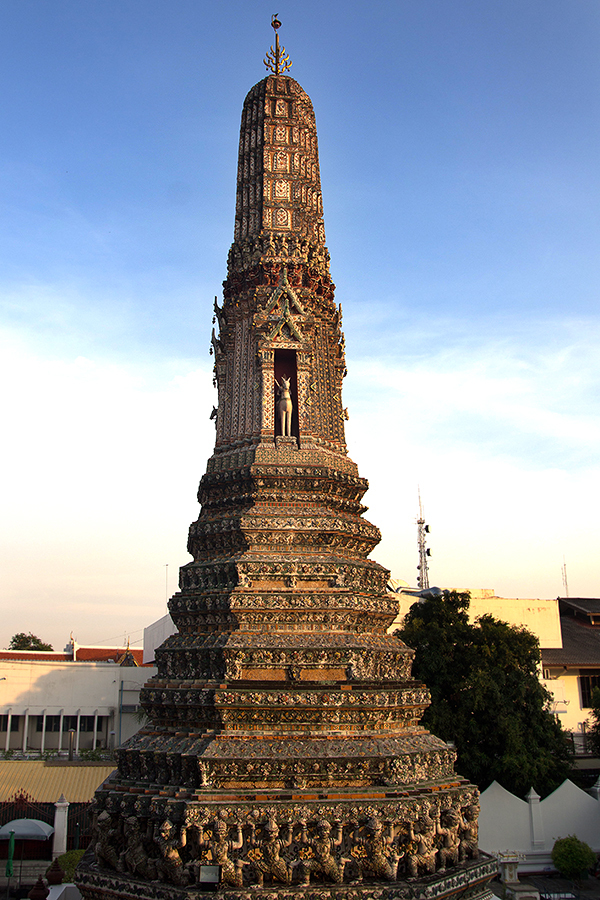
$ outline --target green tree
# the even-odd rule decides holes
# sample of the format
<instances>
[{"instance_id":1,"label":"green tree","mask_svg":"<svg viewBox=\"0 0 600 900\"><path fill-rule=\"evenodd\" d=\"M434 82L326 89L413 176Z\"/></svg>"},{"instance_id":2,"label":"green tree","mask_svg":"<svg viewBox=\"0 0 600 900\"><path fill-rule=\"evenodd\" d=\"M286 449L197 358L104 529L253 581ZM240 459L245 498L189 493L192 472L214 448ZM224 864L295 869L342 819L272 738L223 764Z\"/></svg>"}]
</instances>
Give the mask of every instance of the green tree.
<instances>
[{"instance_id":1,"label":"green tree","mask_svg":"<svg viewBox=\"0 0 600 900\"><path fill-rule=\"evenodd\" d=\"M439 737L455 743L457 751L457 771L484 790L494 779L517 795L525 795L532 786L543 796L555 789L568 776L571 765L568 739L550 709L551 696L540 683L538 676L540 654L537 638L525 629L511 626L487 614L470 625L468 618L470 594L447 590L444 595L413 604L398 634L415 653L412 675L425 682L431 693L431 703L421 723Z\"/></svg>"},{"instance_id":2,"label":"green tree","mask_svg":"<svg viewBox=\"0 0 600 900\"><path fill-rule=\"evenodd\" d=\"M588 844L580 840L574 835L570 835L555 842L551 855L554 866L565 877L571 879L577 879L586 874L596 861L596 856Z\"/></svg>"},{"instance_id":3,"label":"green tree","mask_svg":"<svg viewBox=\"0 0 600 900\"><path fill-rule=\"evenodd\" d=\"M69 883L73 881L75 870L79 862L85 853L85 849L79 849L75 850L71 850L57 857L57 861L64 873L63 883ZM46 871L46 878L48 875L51 867L49 866Z\"/></svg>"},{"instance_id":4,"label":"green tree","mask_svg":"<svg viewBox=\"0 0 600 900\"><path fill-rule=\"evenodd\" d=\"M588 744L595 754L600 754L600 687L595 687L592 691L591 701L592 705L591 713L586 722L586 732Z\"/></svg>"},{"instance_id":5,"label":"green tree","mask_svg":"<svg viewBox=\"0 0 600 900\"><path fill-rule=\"evenodd\" d=\"M23 650L46 651L53 651L52 645L44 642L38 637L32 633L27 633L22 632L14 635L11 639L8 648L10 650Z\"/></svg>"}]
</instances>

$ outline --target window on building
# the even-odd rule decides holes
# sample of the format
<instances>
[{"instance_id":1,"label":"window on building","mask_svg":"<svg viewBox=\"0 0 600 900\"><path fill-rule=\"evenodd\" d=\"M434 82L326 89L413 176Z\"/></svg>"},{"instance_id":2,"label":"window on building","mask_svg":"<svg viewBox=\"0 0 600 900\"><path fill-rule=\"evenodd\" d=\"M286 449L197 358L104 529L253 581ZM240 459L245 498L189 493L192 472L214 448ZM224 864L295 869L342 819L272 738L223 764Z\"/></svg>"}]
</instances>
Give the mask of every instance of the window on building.
<instances>
[{"instance_id":1,"label":"window on building","mask_svg":"<svg viewBox=\"0 0 600 900\"><path fill-rule=\"evenodd\" d=\"M80 717L80 732L93 732L94 728L95 716L84 715ZM100 723L101 717L98 717L98 729L100 729Z\"/></svg>"},{"instance_id":2,"label":"window on building","mask_svg":"<svg viewBox=\"0 0 600 900\"><path fill-rule=\"evenodd\" d=\"M80 732L94 732L94 726L95 716L91 715L81 715L79 718L79 728ZM77 731L77 725L78 719L77 715L65 715L63 718L63 732L67 732L71 730ZM99 732L103 729L104 718L103 716L97 716L97 731Z\"/></svg>"},{"instance_id":3,"label":"window on building","mask_svg":"<svg viewBox=\"0 0 600 900\"><path fill-rule=\"evenodd\" d=\"M592 693L595 687L600 687L600 673L596 670L587 671L581 669L579 679L581 695L581 704L582 708L591 708L592 704Z\"/></svg>"},{"instance_id":4,"label":"window on building","mask_svg":"<svg viewBox=\"0 0 600 900\"><path fill-rule=\"evenodd\" d=\"M17 732L19 729L20 720L20 716L14 714L11 719L11 723L10 732ZM8 727L8 715L7 714L3 715L0 715L0 732L6 732Z\"/></svg>"},{"instance_id":5,"label":"window on building","mask_svg":"<svg viewBox=\"0 0 600 900\"><path fill-rule=\"evenodd\" d=\"M46 715L46 727L45 729L47 733L52 732L58 732L60 729L60 715ZM36 718L36 732L44 732L44 716L39 714Z\"/></svg>"}]
</instances>

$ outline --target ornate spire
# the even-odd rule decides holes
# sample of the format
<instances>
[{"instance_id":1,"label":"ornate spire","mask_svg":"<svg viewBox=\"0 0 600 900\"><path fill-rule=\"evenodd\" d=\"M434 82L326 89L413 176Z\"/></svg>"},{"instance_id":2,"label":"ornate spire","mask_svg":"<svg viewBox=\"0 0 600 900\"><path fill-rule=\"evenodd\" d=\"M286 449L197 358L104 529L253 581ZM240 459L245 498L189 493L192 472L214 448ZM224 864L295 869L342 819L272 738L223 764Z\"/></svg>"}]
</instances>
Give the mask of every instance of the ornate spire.
<instances>
[{"instance_id":1,"label":"ornate spire","mask_svg":"<svg viewBox=\"0 0 600 900\"><path fill-rule=\"evenodd\" d=\"M242 112L235 235L212 339L218 400L215 447L197 491L201 509L189 532L188 549L193 559L180 568L179 590L168 603L177 630L156 652L157 670L139 696L149 720L117 753L119 770L97 790L93 849L78 867L78 886L85 900L194 900L202 894L207 859L217 863L219 893L230 900L257 898L344 900L399 900L415 894L450 900L459 892L473 900L487 900L486 882L496 873L495 860L477 858L477 790L453 772L455 751L418 724L430 700L425 686L411 677L412 651L388 631L398 612L397 595L386 593L389 572L369 557L381 534L363 515L362 499L368 485L346 451L342 399L345 357L340 308L335 302L325 241L314 111L306 93L283 69L289 62L276 40L271 72L249 91Z\"/></svg>"},{"instance_id":2,"label":"ornate spire","mask_svg":"<svg viewBox=\"0 0 600 900\"><path fill-rule=\"evenodd\" d=\"M324 249L325 235L319 167L316 121L310 98L298 83L288 75L277 76L270 74L252 88L245 99L240 133L234 241L241 243L247 238L269 233L309 240Z\"/></svg>"},{"instance_id":3,"label":"ornate spire","mask_svg":"<svg viewBox=\"0 0 600 900\"><path fill-rule=\"evenodd\" d=\"M291 68L292 63L285 51L285 47L279 45L278 29L281 27L281 22L277 19L277 14L272 14L271 25L275 31L275 50L271 47L264 60L264 64L269 71L276 75L282 74Z\"/></svg>"}]
</instances>

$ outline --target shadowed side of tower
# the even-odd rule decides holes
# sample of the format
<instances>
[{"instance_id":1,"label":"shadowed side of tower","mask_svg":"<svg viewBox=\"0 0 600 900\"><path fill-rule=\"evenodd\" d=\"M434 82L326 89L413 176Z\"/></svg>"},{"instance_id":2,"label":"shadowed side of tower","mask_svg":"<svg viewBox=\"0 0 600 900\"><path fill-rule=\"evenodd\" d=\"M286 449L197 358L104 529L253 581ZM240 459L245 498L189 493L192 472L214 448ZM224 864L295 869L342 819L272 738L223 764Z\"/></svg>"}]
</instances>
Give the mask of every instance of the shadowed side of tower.
<instances>
[{"instance_id":1,"label":"shadowed side of tower","mask_svg":"<svg viewBox=\"0 0 600 900\"><path fill-rule=\"evenodd\" d=\"M366 485L346 451L342 394L345 360L340 307L336 306L325 240L315 118L309 97L290 76L272 73L250 90L242 112L234 242L230 250L221 306L215 301L216 444L199 487L200 517L190 528L188 548L194 560L181 568L180 589L168 604L178 631L157 652L158 675L146 685L141 699L151 722L118 751L118 774L98 791L95 851L80 868L79 881L84 896L173 896L201 889L204 866L220 865L221 888L238 894L253 886L293 895L318 882L320 892L368 891L401 897L408 890L407 879L425 879L437 897L461 890L477 895L495 867L477 856L477 790L453 773L454 751L418 724L429 699L425 687L410 677L413 652L387 631L397 610L386 594L387 571L367 557L379 541L379 531L363 518Z\"/></svg>"}]
</instances>

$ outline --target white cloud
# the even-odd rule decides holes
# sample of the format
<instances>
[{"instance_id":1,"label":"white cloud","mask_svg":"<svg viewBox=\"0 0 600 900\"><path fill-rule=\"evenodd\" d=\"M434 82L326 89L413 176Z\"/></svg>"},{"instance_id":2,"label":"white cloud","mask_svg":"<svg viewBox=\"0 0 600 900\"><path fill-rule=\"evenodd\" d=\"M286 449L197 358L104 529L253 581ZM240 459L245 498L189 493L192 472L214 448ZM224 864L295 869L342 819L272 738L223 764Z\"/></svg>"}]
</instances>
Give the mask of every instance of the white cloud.
<instances>
[{"instance_id":1,"label":"white cloud","mask_svg":"<svg viewBox=\"0 0 600 900\"><path fill-rule=\"evenodd\" d=\"M599 538L596 511L600 497L600 468L597 457L599 418L597 407L598 365L593 327L578 331L567 324L536 341L510 342L475 333L420 354L352 360L343 396L352 416L347 427L348 451L370 483L368 518L382 529L383 539L373 556L409 582L416 579L417 485L421 490L432 533L431 581L445 586L491 587L504 596L555 596L561 592L560 565L565 554L572 594L597 595L596 552ZM196 488L214 444L214 427L208 418L214 399L209 366L200 368L183 359L115 363L93 355L43 354L39 341L14 330L0 334L0 379L6 435L1 450L5 616L1 644L17 631L32 630L61 647L72 628L81 643L136 632L165 611L165 566L168 562L169 595L175 591L178 567L189 559L185 548L189 523L197 517Z\"/></svg>"},{"instance_id":2,"label":"white cloud","mask_svg":"<svg viewBox=\"0 0 600 900\"><path fill-rule=\"evenodd\" d=\"M72 628L83 643L109 633L139 629L164 611L165 563L169 563L170 593L176 588L177 566L189 560L185 549L187 526L199 514L194 491L214 441L214 428L208 417L214 399L210 371L199 369L180 375L178 362L157 364L150 375L141 365L127 367L90 359L48 360L14 344L1 355L0 370L7 439L2 444L3 543L5 611L2 644L17 630L41 631L59 646Z\"/></svg>"},{"instance_id":3,"label":"white cloud","mask_svg":"<svg viewBox=\"0 0 600 900\"><path fill-rule=\"evenodd\" d=\"M355 395L347 430L350 453L372 484L367 499L372 520L382 529L384 539L373 555L399 577L416 582L416 542L417 488L420 484L432 533L431 579L443 586L492 587L505 596L555 596L562 591L560 569L564 553L570 574L571 593L592 596L598 592L596 557L599 534L596 511L600 498L600 464L597 451L600 435L600 413L597 402L600 369L595 327L577 331L568 321L536 344L481 340L467 352L459 345L427 356L365 361L352 366L344 401Z\"/></svg>"}]
</instances>

